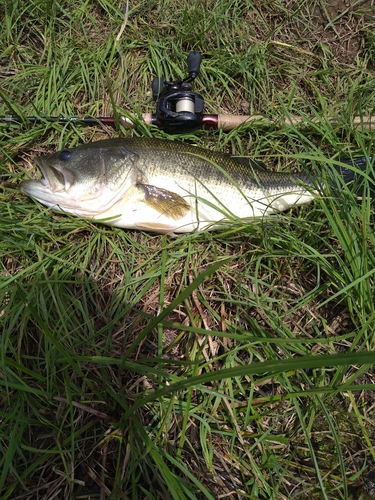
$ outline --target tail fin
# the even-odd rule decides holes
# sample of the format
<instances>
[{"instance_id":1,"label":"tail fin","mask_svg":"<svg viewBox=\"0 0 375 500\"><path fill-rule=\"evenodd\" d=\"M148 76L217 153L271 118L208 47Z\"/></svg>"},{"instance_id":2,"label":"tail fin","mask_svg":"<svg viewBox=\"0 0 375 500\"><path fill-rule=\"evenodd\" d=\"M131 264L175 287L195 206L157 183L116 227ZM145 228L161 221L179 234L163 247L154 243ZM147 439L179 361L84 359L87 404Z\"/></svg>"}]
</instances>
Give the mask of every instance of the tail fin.
<instances>
[{"instance_id":1,"label":"tail fin","mask_svg":"<svg viewBox=\"0 0 375 500\"><path fill-rule=\"evenodd\" d=\"M348 168L338 164L334 165L335 170L339 173L342 178L342 184L348 184L352 183L353 190L358 197L370 196L371 198L375 198L375 166L374 157L365 157L344 158L340 158L338 162L348 165ZM368 175L365 177L369 178L369 183L365 182L364 176L359 173L358 171Z\"/></svg>"}]
</instances>

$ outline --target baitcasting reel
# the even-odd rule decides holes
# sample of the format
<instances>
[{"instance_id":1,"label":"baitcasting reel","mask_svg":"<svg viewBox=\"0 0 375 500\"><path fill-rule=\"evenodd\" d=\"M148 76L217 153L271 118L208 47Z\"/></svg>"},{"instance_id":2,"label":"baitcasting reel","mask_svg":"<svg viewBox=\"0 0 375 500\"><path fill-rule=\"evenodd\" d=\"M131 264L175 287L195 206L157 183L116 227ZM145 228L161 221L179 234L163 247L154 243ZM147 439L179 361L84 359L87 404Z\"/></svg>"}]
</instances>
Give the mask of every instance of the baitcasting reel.
<instances>
[{"instance_id":1,"label":"baitcasting reel","mask_svg":"<svg viewBox=\"0 0 375 500\"><path fill-rule=\"evenodd\" d=\"M189 76L185 79L181 81L166 82L161 78L154 78L152 85L152 91L154 100L156 100L156 115L153 116L155 124L169 132L177 132L181 133L201 128L202 124L203 116L204 101L201 95L192 91L192 82L199 74L201 59L201 54L198 52L191 52L187 59Z\"/></svg>"}]
</instances>

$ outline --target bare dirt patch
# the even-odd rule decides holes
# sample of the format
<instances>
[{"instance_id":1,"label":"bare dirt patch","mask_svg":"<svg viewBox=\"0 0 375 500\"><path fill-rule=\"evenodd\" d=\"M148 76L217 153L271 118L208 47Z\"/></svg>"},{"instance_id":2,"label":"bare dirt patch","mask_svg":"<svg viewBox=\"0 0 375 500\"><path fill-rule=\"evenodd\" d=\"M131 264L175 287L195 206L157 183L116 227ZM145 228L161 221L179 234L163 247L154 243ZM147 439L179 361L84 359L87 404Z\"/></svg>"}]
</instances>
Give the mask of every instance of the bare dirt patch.
<instances>
[{"instance_id":1,"label":"bare dirt patch","mask_svg":"<svg viewBox=\"0 0 375 500\"><path fill-rule=\"evenodd\" d=\"M366 32L374 27L375 19L375 7L372 0L362 1L330 0L327 4L323 1L316 5L313 11L312 24L316 30L316 39L320 38L322 42L329 43L331 51L338 60L346 65L352 63L360 50L364 49L366 40Z\"/></svg>"}]
</instances>

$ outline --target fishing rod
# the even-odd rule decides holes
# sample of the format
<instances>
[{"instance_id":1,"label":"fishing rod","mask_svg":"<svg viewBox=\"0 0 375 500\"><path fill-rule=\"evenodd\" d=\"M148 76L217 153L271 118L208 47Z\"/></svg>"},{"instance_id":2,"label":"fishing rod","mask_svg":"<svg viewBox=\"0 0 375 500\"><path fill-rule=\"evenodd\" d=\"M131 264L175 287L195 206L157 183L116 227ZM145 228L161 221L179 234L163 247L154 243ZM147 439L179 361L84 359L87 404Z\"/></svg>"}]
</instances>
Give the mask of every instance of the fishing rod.
<instances>
[{"instance_id":1,"label":"fishing rod","mask_svg":"<svg viewBox=\"0 0 375 500\"><path fill-rule=\"evenodd\" d=\"M200 52L191 52L187 57L188 75L185 79L168 82L161 78L154 78L152 85L152 92L153 98L156 102L156 113L145 113L141 115L145 123L155 125L170 133L184 133L202 128L229 131L243 124L253 122L260 125L267 126L275 125L281 127L301 124L306 126L320 122L319 118L312 118L307 124L304 117L292 115L283 120L272 120L260 115L249 115L203 114L204 100L201 95L193 91L192 86L194 80L200 73L201 56ZM0 117L0 122L11 123L15 122L22 123L28 122L35 123L51 122L84 124L89 125L102 125L116 126L119 122L125 129L135 128L135 121L125 116L116 117L93 117L89 116L81 117L24 116L9 115ZM375 131L375 116L366 116L355 116L352 121L352 125L356 128L362 128ZM340 119L336 117L328 117L329 122L336 124L340 124Z\"/></svg>"},{"instance_id":2,"label":"fishing rod","mask_svg":"<svg viewBox=\"0 0 375 500\"><path fill-rule=\"evenodd\" d=\"M160 120L156 114L146 113L142 113L142 118L147 125L156 125L171 133L181 133L200 128L211 130L223 129L225 131L229 131L244 124L252 122L262 126L292 126L301 124L306 126L313 123L317 123L321 120L315 118L309 121L309 123L304 123L306 119L302 117L294 115L282 120L272 120L260 115L248 115L203 114L200 126L192 128L190 121L189 126L176 125L172 127L172 123L167 127L163 127ZM72 116L74 117L28 116L23 118L13 115L0 116L0 122L11 123L20 123L27 121L34 123L53 122L82 124L91 126L100 125L116 126L116 119L113 117L94 117L88 116L82 117ZM353 128L362 128L375 131L375 116L363 115L365 116L355 116L352 121ZM125 116L119 116L118 121L124 128L129 129L137 127L135 121ZM334 124L340 124L340 119L336 117L329 117L327 120Z\"/></svg>"}]
</instances>

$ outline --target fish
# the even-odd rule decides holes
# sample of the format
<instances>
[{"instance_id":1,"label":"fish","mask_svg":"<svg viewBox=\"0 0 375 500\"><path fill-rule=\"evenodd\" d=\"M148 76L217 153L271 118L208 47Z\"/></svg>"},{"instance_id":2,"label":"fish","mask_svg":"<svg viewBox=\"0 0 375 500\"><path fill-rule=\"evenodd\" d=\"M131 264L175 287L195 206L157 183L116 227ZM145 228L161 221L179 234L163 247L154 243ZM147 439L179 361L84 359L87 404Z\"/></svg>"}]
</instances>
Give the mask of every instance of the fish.
<instances>
[{"instance_id":1,"label":"fish","mask_svg":"<svg viewBox=\"0 0 375 500\"><path fill-rule=\"evenodd\" d=\"M58 211L89 219L120 228L144 230L161 234L190 232L217 229L221 224L240 219L247 220L262 217L310 202L319 194L322 184L307 173L297 174L270 171L260 162L247 158L204 149L181 142L164 139L132 137L101 140L62 150L50 155L36 157L36 163L43 176L38 180L25 180L20 185L20 190L44 205ZM340 165L343 182L352 181L353 171ZM359 166L364 170L365 162Z\"/></svg>"}]
</instances>

